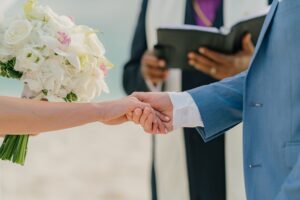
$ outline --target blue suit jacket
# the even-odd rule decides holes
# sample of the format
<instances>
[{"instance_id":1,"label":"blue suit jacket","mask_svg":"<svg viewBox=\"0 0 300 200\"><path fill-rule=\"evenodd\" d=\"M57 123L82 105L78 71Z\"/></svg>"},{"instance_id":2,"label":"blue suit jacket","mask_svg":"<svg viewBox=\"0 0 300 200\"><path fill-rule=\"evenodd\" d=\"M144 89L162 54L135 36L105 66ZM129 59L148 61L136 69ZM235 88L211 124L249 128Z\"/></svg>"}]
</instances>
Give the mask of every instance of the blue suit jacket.
<instances>
[{"instance_id":1,"label":"blue suit jacket","mask_svg":"<svg viewBox=\"0 0 300 200\"><path fill-rule=\"evenodd\" d=\"M300 194L300 80L300 39L299 35L300 29L300 0L284 0L280 2L275 0L265 23L250 67L248 71L237 76L214 84L189 91L197 104L204 122L205 128L197 128L205 141L211 140L243 121L244 125L244 167L247 198L251 200L300 200Z\"/></svg>"}]
</instances>

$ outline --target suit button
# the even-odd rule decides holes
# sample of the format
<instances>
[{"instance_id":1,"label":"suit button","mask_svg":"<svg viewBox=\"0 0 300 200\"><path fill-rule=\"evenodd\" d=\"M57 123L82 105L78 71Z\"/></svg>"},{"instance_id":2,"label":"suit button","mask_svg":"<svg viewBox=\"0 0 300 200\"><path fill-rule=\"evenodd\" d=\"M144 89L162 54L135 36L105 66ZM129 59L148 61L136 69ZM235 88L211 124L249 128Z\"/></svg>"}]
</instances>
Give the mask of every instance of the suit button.
<instances>
[{"instance_id":1,"label":"suit button","mask_svg":"<svg viewBox=\"0 0 300 200\"><path fill-rule=\"evenodd\" d=\"M253 107L263 107L263 104L261 103L251 103L250 105Z\"/></svg>"},{"instance_id":2,"label":"suit button","mask_svg":"<svg viewBox=\"0 0 300 200\"><path fill-rule=\"evenodd\" d=\"M255 168L262 167L262 165L260 164L250 164L249 167L250 169Z\"/></svg>"}]
</instances>

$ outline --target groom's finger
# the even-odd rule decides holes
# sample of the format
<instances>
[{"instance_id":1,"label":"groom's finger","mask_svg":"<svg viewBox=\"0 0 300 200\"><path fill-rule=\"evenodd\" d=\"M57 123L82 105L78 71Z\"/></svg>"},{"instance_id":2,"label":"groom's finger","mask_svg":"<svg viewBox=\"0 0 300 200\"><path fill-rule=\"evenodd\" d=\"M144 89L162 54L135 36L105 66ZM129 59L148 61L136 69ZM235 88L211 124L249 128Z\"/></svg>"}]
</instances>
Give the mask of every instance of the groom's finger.
<instances>
[{"instance_id":1,"label":"groom's finger","mask_svg":"<svg viewBox=\"0 0 300 200\"><path fill-rule=\"evenodd\" d=\"M143 112L142 109L138 108L136 110L135 108L133 115L133 119L132 119L134 123L139 124L140 123L140 119L142 115Z\"/></svg>"},{"instance_id":2,"label":"groom's finger","mask_svg":"<svg viewBox=\"0 0 300 200\"><path fill-rule=\"evenodd\" d=\"M156 114L159 119L163 122L170 122L171 118L163 114L161 114L161 112L156 111Z\"/></svg>"}]
</instances>

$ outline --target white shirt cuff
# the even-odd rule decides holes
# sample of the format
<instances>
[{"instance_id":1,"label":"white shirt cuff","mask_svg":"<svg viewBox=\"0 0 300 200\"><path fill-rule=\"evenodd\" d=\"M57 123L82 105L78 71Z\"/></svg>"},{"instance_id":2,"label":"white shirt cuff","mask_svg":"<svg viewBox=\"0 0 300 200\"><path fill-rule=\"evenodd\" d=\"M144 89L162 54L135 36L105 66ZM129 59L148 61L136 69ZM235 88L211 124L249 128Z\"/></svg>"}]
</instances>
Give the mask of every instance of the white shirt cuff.
<instances>
[{"instance_id":1,"label":"white shirt cuff","mask_svg":"<svg viewBox=\"0 0 300 200\"><path fill-rule=\"evenodd\" d=\"M187 128L200 127L204 127L203 121L201 115L197 106L195 102L189 93L185 92L170 92L169 95L171 99L173 106L173 126L174 130L180 128L186 127Z\"/></svg>"}]
</instances>

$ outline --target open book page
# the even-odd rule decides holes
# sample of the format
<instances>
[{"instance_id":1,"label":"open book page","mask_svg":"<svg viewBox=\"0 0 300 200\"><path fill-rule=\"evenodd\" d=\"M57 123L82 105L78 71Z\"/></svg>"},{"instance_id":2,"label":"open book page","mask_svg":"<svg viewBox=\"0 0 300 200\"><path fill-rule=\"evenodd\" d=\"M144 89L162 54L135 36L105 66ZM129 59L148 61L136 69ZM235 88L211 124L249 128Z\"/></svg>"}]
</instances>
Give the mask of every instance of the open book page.
<instances>
[{"instance_id":1,"label":"open book page","mask_svg":"<svg viewBox=\"0 0 300 200\"><path fill-rule=\"evenodd\" d=\"M212 27L204 27L193 25L169 25L171 26L167 26L159 27L159 29L163 29L180 30L187 30L202 31L206 32L219 33L219 29Z\"/></svg>"},{"instance_id":2,"label":"open book page","mask_svg":"<svg viewBox=\"0 0 300 200\"><path fill-rule=\"evenodd\" d=\"M197 31L205 32L218 33L225 35L228 35L231 31L232 28L233 27L238 26L238 25L253 19L262 17L266 16L268 12L270 7L267 7L267 8L255 13L256 14L249 15L246 17L242 18L234 23L233 26L231 27L222 27L219 29L218 29L214 27L203 27L195 25L175 25L163 26L158 29L182 30L186 30Z\"/></svg>"}]
</instances>

